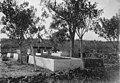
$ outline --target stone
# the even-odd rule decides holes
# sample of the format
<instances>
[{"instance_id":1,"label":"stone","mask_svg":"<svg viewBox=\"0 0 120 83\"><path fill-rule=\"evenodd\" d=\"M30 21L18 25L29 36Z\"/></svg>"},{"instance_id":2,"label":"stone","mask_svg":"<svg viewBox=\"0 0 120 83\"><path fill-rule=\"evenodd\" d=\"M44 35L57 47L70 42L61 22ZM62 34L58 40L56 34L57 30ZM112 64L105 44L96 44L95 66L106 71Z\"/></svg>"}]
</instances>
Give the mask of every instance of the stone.
<instances>
[{"instance_id":1,"label":"stone","mask_svg":"<svg viewBox=\"0 0 120 83\"><path fill-rule=\"evenodd\" d=\"M80 67L82 70L84 68L82 59L78 58L65 57L63 57L67 59L57 59L47 58L35 56L37 66L38 66L48 69L52 71L56 71L70 69L74 69ZM27 61L31 64L34 64L33 56L30 55L29 57L29 61Z\"/></svg>"}]
</instances>

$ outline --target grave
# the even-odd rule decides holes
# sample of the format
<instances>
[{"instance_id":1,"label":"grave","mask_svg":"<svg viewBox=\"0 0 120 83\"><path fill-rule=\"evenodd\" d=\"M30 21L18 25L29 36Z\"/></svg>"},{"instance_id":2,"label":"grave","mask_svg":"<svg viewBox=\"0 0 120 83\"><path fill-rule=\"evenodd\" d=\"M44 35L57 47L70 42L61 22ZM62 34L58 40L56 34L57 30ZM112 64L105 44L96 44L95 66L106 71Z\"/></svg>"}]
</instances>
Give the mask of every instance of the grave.
<instances>
[{"instance_id":1,"label":"grave","mask_svg":"<svg viewBox=\"0 0 120 83\"><path fill-rule=\"evenodd\" d=\"M4 56L8 57L9 58L15 58L13 59L18 60L18 54L15 50L19 48L16 46L12 46L6 47L8 46L4 47L1 47L1 57Z\"/></svg>"},{"instance_id":2,"label":"grave","mask_svg":"<svg viewBox=\"0 0 120 83\"><path fill-rule=\"evenodd\" d=\"M33 47L35 54L37 53L39 55L43 55L43 52L45 55L45 52L48 56L52 54L51 53L52 47L48 47L47 45L47 47L41 46L33 46Z\"/></svg>"},{"instance_id":3,"label":"grave","mask_svg":"<svg viewBox=\"0 0 120 83\"><path fill-rule=\"evenodd\" d=\"M70 69L74 69L80 67L82 70L83 68L83 63L82 59L78 58L66 57L60 57L54 58L46 57L48 58L41 56L35 56L37 66L38 66L49 69L49 70L54 71L63 70ZM34 64L33 56L30 55L29 58L29 62L30 64Z\"/></svg>"},{"instance_id":4,"label":"grave","mask_svg":"<svg viewBox=\"0 0 120 83\"><path fill-rule=\"evenodd\" d=\"M83 62L81 58L74 58L70 57L56 56L52 56L51 53L51 49L53 48L49 47L39 47L39 50L41 50L41 55L35 55L36 65L50 70L53 71L65 70L78 68L79 66L82 70L84 67L83 66ZM29 55L29 61L27 61L31 64L34 64L34 60L32 55ZM43 53L43 49L45 49L49 52L46 54ZM36 52L36 51L38 47L32 47L34 48L34 52ZM37 53L33 53L35 54Z\"/></svg>"},{"instance_id":5,"label":"grave","mask_svg":"<svg viewBox=\"0 0 120 83\"><path fill-rule=\"evenodd\" d=\"M12 58L16 60L18 60L18 53L7 53L7 57Z\"/></svg>"},{"instance_id":6,"label":"grave","mask_svg":"<svg viewBox=\"0 0 120 83\"><path fill-rule=\"evenodd\" d=\"M65 70L72 69L80 67L82 70L84 66L83 67L83 62L81 58L74 58L70 57L56 56L57 55L53 56L52 55L52 47L42 47L44 46L39 47L35 46L37 47L34 46L33 48L34 48L35 59L36 61L36 65L50 70L53 71ZM18 55L19 51L18 49L16 53L7 53L7 57L10 57L16 59L14 60L18 60ZM32 55L30 53L29 56L28 63L33 64L34 64L34 60ZM37 51L39 51L40 55L36 55Z\"/></svg>"}]
</instances>

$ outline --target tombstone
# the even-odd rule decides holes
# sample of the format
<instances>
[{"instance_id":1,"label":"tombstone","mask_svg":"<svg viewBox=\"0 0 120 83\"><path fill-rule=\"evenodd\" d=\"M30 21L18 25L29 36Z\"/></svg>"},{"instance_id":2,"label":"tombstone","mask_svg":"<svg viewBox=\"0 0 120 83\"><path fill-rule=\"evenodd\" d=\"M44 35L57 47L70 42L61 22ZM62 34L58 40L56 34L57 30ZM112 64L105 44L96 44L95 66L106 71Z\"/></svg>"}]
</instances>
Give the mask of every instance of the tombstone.
<instances>
[{"instance_id":1,"label":"tombstone","mask_svg":"<svg viewBox=\"0 0 120 83\"><path fill-rule=\"evenodd\" d=\"M13 58L14 54L15 53L11 53L10 56L10 58Z\"/></svg>"},{"instance_id":2,"label":"tombstone","mask_svg":"<svg viewBox=\"0 0 120 83\"><path fill-rule=\"evenodd\" d=\"M38 46L33 46L34 52L36 53L37 52L42 54L40 55L44 55L43 51L46 50L47 51L49 56L51 55L52 47L46 47L42 46L36 47Z\"/></svg>"},{"instance_id":3,"label":"tombstone","mask_svg":"<svg viewBox=\"0 0 120 83\"><path fill-rule=\"evenodd\" d=\"M27 54L30 55L31 54L31 50L29 49L27 49Z\"/></svg>"}]
</instances>

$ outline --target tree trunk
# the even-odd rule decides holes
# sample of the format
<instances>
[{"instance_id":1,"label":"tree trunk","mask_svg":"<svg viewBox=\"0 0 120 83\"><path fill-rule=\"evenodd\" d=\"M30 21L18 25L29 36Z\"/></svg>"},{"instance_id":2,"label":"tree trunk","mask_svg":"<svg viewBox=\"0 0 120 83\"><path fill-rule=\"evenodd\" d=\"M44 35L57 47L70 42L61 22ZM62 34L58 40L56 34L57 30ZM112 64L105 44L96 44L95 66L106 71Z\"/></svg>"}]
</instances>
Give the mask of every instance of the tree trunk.
<instances>
[{"instance_id":1,"label":"tree trunk","mask_svg":"<svg viewBox=\"0 0 120 83\"><path fill-rule=\"evenodd\" d=\"M20 46L20 55L19 53L20 58L20 62L22 65L22 43Z\"/></svg>"},{"instance_id":2,"label":"tree trunk","mask_svg":"<svg viewBox=\"0 0 120 83\"><path fill-rule=\"evenodd\" d=\"M119 25L118 29L119 27L118 32L118 53L117 51L119 58L119 62L120 60L120 8L119 11Z\"/></svg>"},{"instance_id":3,"label":"tree trunk","mask_svg":"<svg viewBox=\"0 0 120 83\"><path fill-rule=\"evenodd\" d=\"M33 47L32 43L31 45L30 43L31 54L33 55L34 65L34 71L36 71L37 70L36 65L35 53Z\"/></svg>"},{"instance_id":4,"label":"tree trunk","mask_svg":"<svg viewBox=\"0 0 120 83\"><path fill-rule=\"evenodd\" d=\"M80 41L80 58L83 59L83 54L82 43L83 41L81 36Z\"/></svg>"},{"instance_id":5,"label":"tree trunk","mask_svg":"<svg viewBox=\"0 0 120 83\"><path fill-rule=\"evenodd\" d=\"M20 51L19 55L20 59L20 63L23 64L22 57L22 43L24 36L23 38L23 33L21 28L20 35L20 40L18 41L20 41L19 45Z\"/></svg>"},{"instance_id":6,"label":"tree trunk","mask_svg":"<svg viewBox=\"0 0 120 83\"><path fill-rule=\"evenodd\" d=\"M19 61L22 65L22 42L23 41L19 40L19 49L17 50L18 56L18 63Z\"/></svg>"},{"instance_id":7,"label":"tree trunk","mask_svg":"<svg viewBox=\"0 0 120 83\"><path fill-rule=\"evenodd\" d=\"M70 57L73 57L74 53L74 36L71 36L70 45Z\"/></svg>"}]
</instances>

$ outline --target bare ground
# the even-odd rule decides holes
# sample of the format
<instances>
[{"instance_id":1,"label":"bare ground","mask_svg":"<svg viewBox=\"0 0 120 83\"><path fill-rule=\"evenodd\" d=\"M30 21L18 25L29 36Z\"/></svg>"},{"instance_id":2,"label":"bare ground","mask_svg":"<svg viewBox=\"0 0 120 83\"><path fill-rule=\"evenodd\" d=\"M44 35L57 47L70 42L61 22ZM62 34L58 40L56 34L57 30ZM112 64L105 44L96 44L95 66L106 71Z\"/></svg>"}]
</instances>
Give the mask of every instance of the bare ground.
<instances>
[{"instance_id":1,"label":"bare ground","mask_svg":"<svg viewBox=\"0 0 120 83\"><path fill-rule=\"evenodd\" d=\"M2 61L0 57L0 78L6 78L11 77L16 78L22 76L33 76L38 74L42 72L43 73L45 73L49 75L50 73L54 73L52 71L39 67L37 67L37 70L39 71L35 72L34 71L34 66L29 64L25 65L27 64L22 64L22 65L18 63L18 62L13 59L11 59L8 61ZM118 65L112 64L107 65L109 64L105 65L106 66L106 70L107 74L106 72L108 79L106 82L97 82L99 81L95 82L96 81L90 83L120 83L119 79L120 81L119 75L120 71L119 73L119 69ZM78 82L73 82L76 83L80 83ZM64 82L62 83L66 83L68 82ZM88 83L90 82L85 82Z\"/></svg>"},{"instance_id":2,"label":"bare ground","mask_svg":"<svg viewBox=\"0 0 120 83\"><path fill-rule=\"evenodd\" d=\"M40 67L37 67L37 70L39 71L35 72L34 71L34 66L29 64L25 65L27 64L22 64L22 65L18 63L18 62L13 59L8 60L10 61L1 61L0 59L0 78L16 77L25 76L30 76L38 74L41 72L43 72L44 74L44 72L49 74L51 71Z\"/></svg>"}]
</instances>

